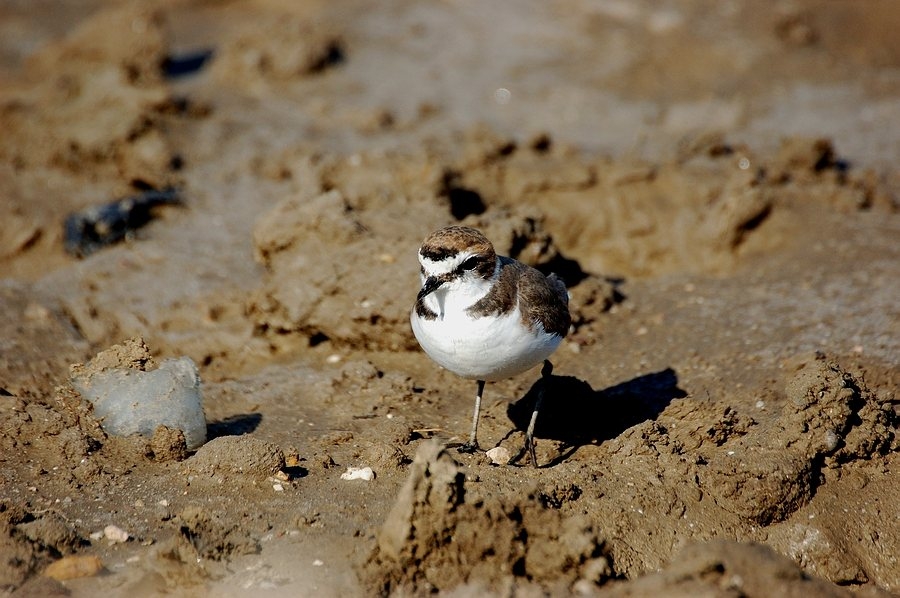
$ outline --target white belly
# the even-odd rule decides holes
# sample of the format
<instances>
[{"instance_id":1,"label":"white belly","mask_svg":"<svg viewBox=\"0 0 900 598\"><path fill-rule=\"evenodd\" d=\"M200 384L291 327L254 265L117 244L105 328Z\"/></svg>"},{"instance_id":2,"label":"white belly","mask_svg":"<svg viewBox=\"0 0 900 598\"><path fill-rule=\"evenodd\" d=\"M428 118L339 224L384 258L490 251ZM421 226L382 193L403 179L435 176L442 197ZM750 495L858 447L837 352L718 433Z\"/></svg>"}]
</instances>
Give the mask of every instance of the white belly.
<instances>
[{"instance_id":1,"label":"white belly","mask_svg":"<svg viewBox=\"0 0 900 598\"><path fill-rule=\"evenodd\" d=\"M529 331L522 325L520 312L517 308L504 317L485 317L473 319L463 312L453 312L432 320L417 317L414 310L411 316L411 325L416 338L429 357L446 369L464 378L489 381L496 381L517 375L541 363L555 351L562 339L559 335L547 334L539 324L534 331Z\"/></svg>"}]
</instances>

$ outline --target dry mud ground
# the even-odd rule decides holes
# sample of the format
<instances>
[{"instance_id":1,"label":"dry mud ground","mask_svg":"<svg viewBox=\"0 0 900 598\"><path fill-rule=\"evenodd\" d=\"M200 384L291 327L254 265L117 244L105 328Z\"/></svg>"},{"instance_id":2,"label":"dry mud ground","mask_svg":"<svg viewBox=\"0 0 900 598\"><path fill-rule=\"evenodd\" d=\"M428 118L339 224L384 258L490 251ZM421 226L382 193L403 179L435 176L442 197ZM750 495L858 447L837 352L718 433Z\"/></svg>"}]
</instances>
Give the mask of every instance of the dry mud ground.
<instances>
[{"instance_id":1,"label":"dry mud ground","mask_svg":"<svg viewBox=\"0 0 900 598\"><path fill-rule=\"evenodd\" d=\"M701 2L360 2L85 2L4 2L0 11L0 590L8 595L269 596L381 594L831 596L900 594L900 465L897 391L900 374L900 134L900 4L885 1ZM537 429L539 468L492 465L484 455L459 455L453 448L467 432L473 386L439 369L417 349L406 318L417 289L416 245L431 229L458 222L480 226L503 252L563 276L571 287L574 328L556 356L549 403ZM151 438L108 437L68 383L70 365L90 361L88 372L105 364L147 369L158 359L188 355L201 369L209 442L191 455L178 432L162 429ZM179 187L184 205L158 208L157 219L119 244L77 260L63 250L62 221L70 212L149 188ZM487 387L481 444L520 451L525 419L539 386L538 371ZM373 481L340 479L350 466L373 468ZM178 75L175 68L211 52L199 69Z\"/></svg>"}]
</instances>

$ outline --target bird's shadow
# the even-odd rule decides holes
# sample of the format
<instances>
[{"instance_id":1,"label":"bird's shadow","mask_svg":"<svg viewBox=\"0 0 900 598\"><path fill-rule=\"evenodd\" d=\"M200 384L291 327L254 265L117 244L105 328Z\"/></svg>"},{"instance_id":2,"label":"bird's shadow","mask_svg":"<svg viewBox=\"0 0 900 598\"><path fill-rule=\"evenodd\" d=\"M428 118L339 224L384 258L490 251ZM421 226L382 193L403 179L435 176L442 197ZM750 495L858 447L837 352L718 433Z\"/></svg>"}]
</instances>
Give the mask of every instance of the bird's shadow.
<instances>
[{"instance_id":1,"label":"bird's shadow","mask_svg":"<svg viewBox=\"0 0 900 598\"><path fill-rule=\"evenodd\" d=\"M233 415L217 421L207 423L207 439L210 440L224 436L238 436L251 433L258 427L262 420L262 414L256 413L246 413Z\"/></svg>"},{"instance_id":2,"label":"bird's shadow","mask_svg":"<svg viewBox=\"0 0 900 598\"><path fill-rule=\"evenodd\" d=\"M614 438L630 427L643 421L655 419L673 399L686 397L687 393L678 386L678 377L673 369L667 368L660 371L642 375L608 388L596 391L586 382L575 377L554 375L538 380L520 400L509 405L506 413L519 431L527 429L538 395L544 386L544 400L535 425L535 437L561 441L566 447L550 465L554 465L567 459L581 446Z\"/></svg>"}]
</instances>

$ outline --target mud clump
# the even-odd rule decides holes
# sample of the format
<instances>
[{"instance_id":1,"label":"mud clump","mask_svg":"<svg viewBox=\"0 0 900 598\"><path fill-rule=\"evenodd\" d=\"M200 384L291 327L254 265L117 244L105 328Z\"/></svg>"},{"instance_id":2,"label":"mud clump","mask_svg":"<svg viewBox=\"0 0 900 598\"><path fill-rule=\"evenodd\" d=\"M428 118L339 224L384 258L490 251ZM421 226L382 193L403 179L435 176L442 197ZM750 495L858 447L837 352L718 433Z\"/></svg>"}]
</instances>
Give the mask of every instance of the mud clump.
<instances>
[{"instance_id":1,"label":"mud clump","mask_svg":"<svg viewBox=\"0 0 900 598\"><path fill-rule=\"evenodd\" d=\"M876 542L861 542L857 539L881 536L885 514L879 494L896 485L893 481L878 482L897 452L897 419L888 395L871 392L858 376L821 356L797 359L778 387L765 391L779 396L763 403L780 405L775 413L734 408L731 401L688 397L673 400L652 420L632 425L597 447L583 446L584 458L603 463L609 474L597 477L580 474L567 478L584 492L574 508L562 503L562 512L579 512L585 504L592 521L600 521L616 573L630 579L665 567L676 559L679 536L698 543L730 534L740 542L763 542L796 560L803 568L838 584L855 584L873 581L888 588L897 582L890 560L896 544L892 536ZM851 509L834 498L856 491L859 500Z\"/></svg>"},{"instance_id":2,"label":"mud clump","mask_svg":"<svg viewBox=\"0 0 900 598\"><path fill-rule=\"evenodd\" d=\"M244 554L256 554L260 548L258 542L248 533L243 529L239 522L232 521L227 518L209 512L197 506L188 506L176 518L179 534L190 543L199 557L217 561Z\"/></svg>"},{"instance_id":3,"label":"mud clump","mask_svg":"<svg viewBox=\"0 0 900 598\"><path fill-rule=\"evenodd\" d=\"M718 540L707 543L689 545L663 570L634 580L605 587L597 595L605 598L630 597L722 595L729 596L762 597L775 595L794 598L817 596L825 598L848 598L854 594L822 579L808 576L790 559L763 545Z\"/></svg>"},{"instance_id":4,"label":"mud clump","mask_svg":"<svg viewBox=\"0 0 900 598\"><path fill-rule=\"evenodd\" d=\"M0 505L0 556L0 590L11 590L16 588L37 571L52 560L72 553L84 543L75 530L59 515L52 513L38 515L10 502L2 501Z\"/></svg>"},{"instance_id":5,"label":"mud clump","mask_svg":"<svg viewBox=\"0 0 900 598\"><path fill-rule=\"evenodd\" d=\"M87 377L113 369L122 368L147 372L159 366L152 356L151 351L143 338L135 337L124 341L120 344L116 344L100 352L86 364L73 364L70 369L72 377Z\"/></svg>"},{"instance_id":6,"label":"mud clump","mask_svg":"<svg viewBox=\"0 0 900 598\"><path fill-rule=\"evenodd\" d=\"M183 430L162 425L157 427L152 436L148 445L149 456L157 461L182 461L187 457L188 451Z\"/></svg>"},{"instance_id":7,"label":"mud clump","mask_svg":"<svg viewBox=\"0 0 900 598\"><path fill-rule=\"evenodd\" d=\"M857 378L837 365L818 357L814 361L803 365L786 386L786 393L790 402L786 407L785 420L787 429L798 428L805 432L790 448L823 458L825 466L834 468L851 461L865 459L897 449L896 427L898 422L892 406L864 387Z\"/></svg>"},{"instance_id":8,"label":"mud clump","mask_svg":"<svg viewBox=\"0 0 900 598\"><path fill-rule=\"evenodd\" d=\"M593 586L611 577L612 571L603 543L590 523L578 517L561 517L558 511L549 509L532 497L513 503L467 496L464 474L449 454L437 442L428 442L420 448L411 467L410 475L378 536L376 548L363 569L371 592L385 595L396 592L447 591L465 583L495 591L519 584L534 584L557 591L570 591L577 584Z\"/></svg>"},{"instance_id":9,"label":"mud clump","mask_svg":"<svg viewBox=\"0 0 900 598\"><path fill-rule=\"evenodd\" d=\"M35 519L18 524L17 528L30 541L44 546L61 555L69 554L75 551L83 542L75 531L61 516L54 513L48 513Z\"/></svg>"},{"instance_id":10,"label":"mud clump","mask_svg":"<svg viewBox=\"0 0 900 598\"><path fill-rule=\"evenodd\" d=\"M232 36L224 41L213 62L210 74L220 81L238 86L243 89L256 89L267 83L285 82L320 73L343 62L346 56L346 46L340 35L326 24L313 21L305 15L286 12L282 14L264 14L259 21L248 22L238 27Z\"/></svg>"},{"instance_id":11,"label":"mud clump","mask_svg":"<svg viewBox=\"0 0 900 598\"><path fill-rule=\"evenodd\" d=\"M782 521L808 502L820 483L824 468L835 468L854 461L869 459L896 449L896 417L892 408L860 385L856 378L835 364L816 359L802 366L786 385L787 402L781 415L773 426L722 444L722 449L713 453L700 475L703 488L713 496L722 507L762 525Z\"/></svg>"},{"instance_id":12,"label":"mud clump","mask_svg":"<svg viewBox=\"0 0 900 598\"><path fill-rule=\"evenodd\" d=\"M0 588L7 591L15 588L25 581L28 576L33 573L37 566L39 559L33 545L16 534L14 529L7 523L3 521L0 525L0 552L5 556L0 562Z\"/></svg>"},{"instance_id":13,"label":"mud clump","mask_svg":"<svg viewBox=\"0 0 900 598\"><path fill-rule=\"evenodd\" d=\"M765 447L731 445L727 452L718 454L710 461L703 476L705 489L714 496L722 507L762 525L766 525L786 518L809 501L813 492L813 464L803 456Z\"/></svg>"},{"instance_id":14,"label":"mud clump","mask_svg":"<svg viewBox=\"0 0 900 598\"><path fill-rule=\"evenodd\" d=\"M248 436L225 436L211 440L198 450L196 454L184 462L188 473L201 479L212 478L222 480L236 476L251 479L263 479L276 473L285 466L285 458L281 449L272 443Z\"/></svg>"}]
</instances>

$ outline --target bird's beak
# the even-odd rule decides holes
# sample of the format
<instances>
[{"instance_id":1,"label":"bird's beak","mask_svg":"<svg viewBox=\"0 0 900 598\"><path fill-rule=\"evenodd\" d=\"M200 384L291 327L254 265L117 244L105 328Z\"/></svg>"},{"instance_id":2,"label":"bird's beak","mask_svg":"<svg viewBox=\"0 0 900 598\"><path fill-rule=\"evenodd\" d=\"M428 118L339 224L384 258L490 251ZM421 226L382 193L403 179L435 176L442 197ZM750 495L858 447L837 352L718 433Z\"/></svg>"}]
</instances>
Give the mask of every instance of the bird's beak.
<instances>
[{"instance_id":1,"label":"bird's beak","mask_svg":"<svg viewBox=\"0 0 900 598\"><path fill-rule=\"evenodd\" d=\"M444 284L445 280L434 276L430 276L425 281L417 296L417 301L420 301L430 294L434 292Z\"/></svg>"}]
</instances>

